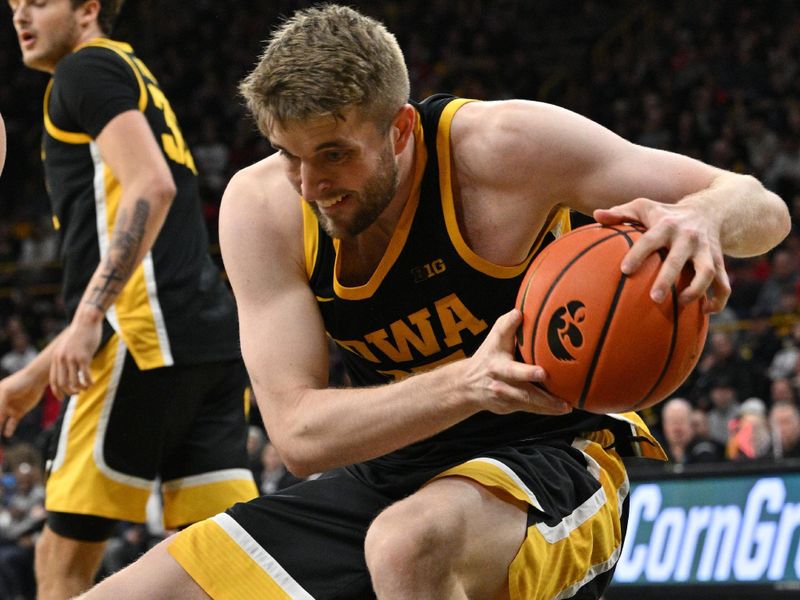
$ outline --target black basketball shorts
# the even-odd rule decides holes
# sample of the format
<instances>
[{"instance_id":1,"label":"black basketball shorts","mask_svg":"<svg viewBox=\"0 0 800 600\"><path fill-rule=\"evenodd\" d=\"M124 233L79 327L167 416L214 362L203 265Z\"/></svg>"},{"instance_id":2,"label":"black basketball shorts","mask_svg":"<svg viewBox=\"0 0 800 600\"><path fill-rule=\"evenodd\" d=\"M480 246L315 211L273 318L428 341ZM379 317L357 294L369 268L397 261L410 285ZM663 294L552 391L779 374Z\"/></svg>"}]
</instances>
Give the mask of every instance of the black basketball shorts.
<instances>
[{"instance_id":1,"label":"black basketball shorts","mask_svg":"<svg viewBox=\"0 0 800 600\"><path fill-rule=\"evenodd\" d=\"M347 469L339 469L268 496L237 505L211 519L196 524L175 535L167 550L202 588L215 600L278 599L374 599L364 556L364 539L370 523L382 510L408 493L408 481L398 480L395 490L368 484ZM508 571L510 599L598 598L610 580L623 541L629 483L621 458L613 448L613 433L605 430L567 441L543 443L526 442L493 449L438 472L428 473L427 481L450 476L467 477L489 488L502 490L529 505L527 536Z\"/></svg>"},{"instance_id":2,"label":"black basketball shorts","mask_svg":"<svg viewBox=\"0 0 800 600\"><path fill-rule=\"evenodd\" d=\"M78 517L73 529L69 515L90 515L107 519L145 522L145 507L156 479L160 478L165 528L172 529L207 518L236 503L257 496L257 489L247 463L246 442L247 421L244 394L246 375L240 361L166 367L143 371L138 368L118 336L114 335L95 356L91 365L93 386L65 400L48 459L46 490L46 509L59 517L48 522L58 534L79 539L87 539Z\"/></svg>"}]
</instances>

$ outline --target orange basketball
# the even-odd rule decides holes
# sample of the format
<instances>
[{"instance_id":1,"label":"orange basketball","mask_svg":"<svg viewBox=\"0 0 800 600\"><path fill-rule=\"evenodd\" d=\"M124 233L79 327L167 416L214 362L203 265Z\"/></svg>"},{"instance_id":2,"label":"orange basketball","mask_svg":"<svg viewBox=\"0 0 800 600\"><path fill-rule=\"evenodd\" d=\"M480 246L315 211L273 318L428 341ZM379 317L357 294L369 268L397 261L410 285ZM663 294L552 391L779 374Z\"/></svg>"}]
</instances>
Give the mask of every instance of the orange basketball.
<instances>
[{"instance_id":1,"label":"orange basketball","mask_svg":"<svg viewBox=\"0 0 800 600\"><path fill-rule=\"evenodd\" d=\"M648 295L662 262L660 254L652 254L635 274L626 277L619 268L623 257L644 229L637 225L605 226L594 224L580 227L551 243L531 263L520 287L516 304L523 314L523 323L517 334L517 345L525 362L542 366L547 372L546 389L577 408L598 413L610 413L641 409L663 400L685 380L699 359L708 330L708 316L703 313L703 299L682 306L677 302L678 294L691 281L691 270L687 268L667 299L658 305Z\"/></svg>"}]
</instances>

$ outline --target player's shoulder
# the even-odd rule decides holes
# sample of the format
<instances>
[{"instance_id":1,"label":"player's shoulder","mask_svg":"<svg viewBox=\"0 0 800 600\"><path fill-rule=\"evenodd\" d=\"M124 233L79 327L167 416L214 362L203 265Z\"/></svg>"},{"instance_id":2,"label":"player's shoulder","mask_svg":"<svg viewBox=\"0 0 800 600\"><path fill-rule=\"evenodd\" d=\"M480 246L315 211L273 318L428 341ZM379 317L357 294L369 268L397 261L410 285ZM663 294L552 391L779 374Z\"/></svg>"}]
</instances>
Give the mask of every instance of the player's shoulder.
<instances>
[{"instance_id":1,"label":"player's shoulder","mask_svg":"<svg viewBox=\"0 0 800 600\"><path fill-rule=\"evenodd\" d=\"M67 55L59 61L54 72L54 81L59 82L69 79L91 77L92 72L102 68L105 72L111 69L122 69L127 70L127 66L122 57L112 49L104 46L96 45L84 45Z\"/></svg>"},{"instance_id":2,"label":"player's shoulder","mask_svg":"<svg viewBox=\"0 0 800 600\"><path fill-rule=\"evenodd\" d=\"M231 179L228 185L228 191L234 192L237 197L246 197L252 200L258 200L268 202L277 195L285 195L290 192L297 195L291 187L280 162L280 158L277 154L273 154L250 165L238 171Z\"/></svg>"},{"instance_id":3,"label":"player's shoulder","mask_svg":"<svg viewBox=\"0 0 800 600\"><path fill-rule=\"evenodd\" d=\"M270 256L279 257L283 260L293 257L295 264L301 264L303 255L303 224L301 200L298 194L289 184L278 155L272 155L238 171L230 180L222 199L219 221L220 240L225 256Z\"/></svg>"},{"instance_id":4,"label":"player's shoulder","mask_svg":"<svg viewBox=\"0 0 800 600\"><path fill-rule=\"evenodd\" d=\"M522 126L563 119L569 111L557 106L543 102L520 99L499 100L465 103L454 115L452 125L452 136L458 136L485 137L519 131Z\"/></svg>"},{"instance_id":5,"label":"player's shoulder","mask_svg":"<svg viewBox=\"0 0 800 600\"><path fill-rule=\"evenodd\" d=\"M453 158L457 166L481 179L498 177L505 178L515 173L520 176L525 175L526 166L546 153L558 138L559 133L574 128L570 111L547 103L517 99L467 103L455 113L451 126L451 144Z\"/></svg>"},{"instance_id":6,"label":"player's shoulder","mask_svg":"<svg viewBox=\"0 0 800 600\"><path fill-rule=\"evenodd\" d=\"M285 220L299 218L301 202L298 194L290 185L280 158L276 153L240 170L230 179L223 198L223 211L236 212L240 215L250 214L252 218L269 220L271 225L278 225Z\"/></svg>"}]
</instances>

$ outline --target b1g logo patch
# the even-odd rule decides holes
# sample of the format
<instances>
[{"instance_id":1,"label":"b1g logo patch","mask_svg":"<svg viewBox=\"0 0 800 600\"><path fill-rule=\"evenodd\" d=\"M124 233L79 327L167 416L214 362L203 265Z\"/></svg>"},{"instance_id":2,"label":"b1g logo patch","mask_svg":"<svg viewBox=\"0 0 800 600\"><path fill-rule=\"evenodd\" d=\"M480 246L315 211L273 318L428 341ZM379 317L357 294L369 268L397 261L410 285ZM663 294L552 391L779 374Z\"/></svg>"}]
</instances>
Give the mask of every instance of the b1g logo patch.
<instances>
[{"instance_id":1,"label":"b1g logo patch","mask_svg":"<svg viewBox=\"0 0 800 600\"><path fill-rule=\"evenodd\" d=\"M549 321L547 331L547 342L551 353L558 359L564 361L573 361L576 359L571 352L583 346L584 339L580 326L585 320L586 315L585 306L581 301L573 300L560 307L554 312Z\"/></svg>"}]
</instances>

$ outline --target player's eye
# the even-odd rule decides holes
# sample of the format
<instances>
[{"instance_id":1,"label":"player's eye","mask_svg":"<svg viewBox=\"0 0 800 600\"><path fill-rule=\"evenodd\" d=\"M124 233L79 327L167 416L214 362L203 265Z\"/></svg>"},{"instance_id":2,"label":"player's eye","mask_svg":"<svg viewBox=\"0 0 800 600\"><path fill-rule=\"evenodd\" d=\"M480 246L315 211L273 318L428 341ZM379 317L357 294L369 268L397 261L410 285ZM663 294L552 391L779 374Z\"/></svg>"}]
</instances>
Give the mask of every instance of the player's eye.
<instances>
[{"instance_id":1,"label":"player's eye","mask_svg":"<svg viewBox=\"0 0 800 600\"><path fill-rule=\"evenodd\" d=\"M325 153L325 157L328 162L337 163L344 161L347 158L348 154L347 152L338 150L330 150Z\"/></svg>"}]
</instances>

